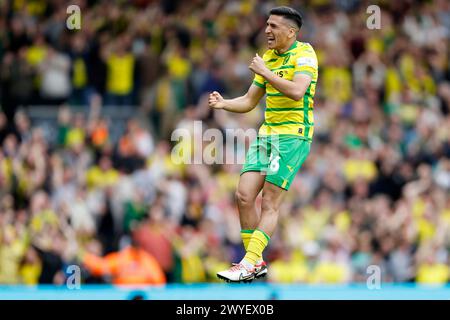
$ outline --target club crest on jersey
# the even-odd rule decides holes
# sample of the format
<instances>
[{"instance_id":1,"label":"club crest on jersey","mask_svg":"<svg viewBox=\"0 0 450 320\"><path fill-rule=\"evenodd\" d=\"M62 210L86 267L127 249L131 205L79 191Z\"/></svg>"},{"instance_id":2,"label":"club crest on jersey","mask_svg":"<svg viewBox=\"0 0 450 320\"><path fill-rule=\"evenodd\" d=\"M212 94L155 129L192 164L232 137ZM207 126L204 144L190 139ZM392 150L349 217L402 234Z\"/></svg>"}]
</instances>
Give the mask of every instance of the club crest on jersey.
<instances>
[{"instance_id":1,"label":"club crest on jersey","mask_svg":"<svg viewBox=\"0 0 450 320\"><path fill-rule=\"evenodd\" d=\"M284 59L282 64L285 65L287 62L288 64L288 62L290 58L290 54L288 54Z\"/></svg>"}]
</instances>

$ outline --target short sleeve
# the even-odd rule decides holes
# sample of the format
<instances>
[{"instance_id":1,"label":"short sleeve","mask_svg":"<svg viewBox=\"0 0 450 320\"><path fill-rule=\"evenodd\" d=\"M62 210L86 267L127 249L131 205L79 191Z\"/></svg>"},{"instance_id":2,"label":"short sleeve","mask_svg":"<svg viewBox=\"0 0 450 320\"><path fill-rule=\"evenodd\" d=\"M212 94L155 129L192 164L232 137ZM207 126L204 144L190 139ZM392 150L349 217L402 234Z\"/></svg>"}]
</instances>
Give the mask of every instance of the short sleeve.
<instances>
[{"instance_id":1,"label":"short sleeve","mask_svg":"<svg viewBox=\"0 0 450 320\"><path fill-rule=\"evenodd\" d=\"M318 62L317 57L313 48L309 45L302 49L295 62L295 66L294 73L296 74L300 73L301 74L306 74L314 78L318 71Z\"/></svg>"},{"instance_id":2,"label":"short sleeve","mask_svg":"<svg viewBox=\"0 0 450 320\"><path fill-rule=\"evenodd\" d=\"M253 81L253 85L254 84L259 87L265 89L265 81L264 77L260 76L262 75L257 74L256 73Z\"/></svg>"}]
</instances>

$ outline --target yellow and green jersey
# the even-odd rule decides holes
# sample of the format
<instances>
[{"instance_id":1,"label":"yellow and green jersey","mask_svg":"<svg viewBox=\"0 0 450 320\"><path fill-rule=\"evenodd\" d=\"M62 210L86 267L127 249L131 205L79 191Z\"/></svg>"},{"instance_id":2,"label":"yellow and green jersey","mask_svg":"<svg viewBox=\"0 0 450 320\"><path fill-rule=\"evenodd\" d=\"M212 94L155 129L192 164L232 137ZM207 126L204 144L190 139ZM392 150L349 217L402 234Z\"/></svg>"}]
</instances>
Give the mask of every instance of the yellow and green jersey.
<instances>
[{"instance_id":1,"label":"yellow and green jersey","mask_svg":"<svg viewBox=\"0 0 450 320\"><path fill-rule=\"evenodd\" d=\"M313 109L313 98L315 93L318 76L318 64L316 55L314 50L310 44L296 41L289 50L282 54L277 53L276 50L267 50L263 56L266 66L272 71L284 79L292 81L295 74L302 73L312 76L312 80L304 96L300 101L296 101L285 96L276 89L261 76L257 74L254 79L253 83L266 90L266 101L265 120L259 130L259 135L263 136L268 135L294 135L304 138L309 141L312 139L314 126Z\"/></svg>"}]
</instances>

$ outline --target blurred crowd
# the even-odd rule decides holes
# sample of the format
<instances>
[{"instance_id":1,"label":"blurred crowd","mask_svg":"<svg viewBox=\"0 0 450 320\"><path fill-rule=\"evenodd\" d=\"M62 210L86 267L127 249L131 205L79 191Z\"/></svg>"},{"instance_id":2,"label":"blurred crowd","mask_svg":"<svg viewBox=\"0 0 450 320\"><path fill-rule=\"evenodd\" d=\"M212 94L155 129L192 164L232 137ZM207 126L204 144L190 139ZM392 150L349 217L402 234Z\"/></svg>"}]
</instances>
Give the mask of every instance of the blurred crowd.
<instances>
[{"instance_id":1,"label":"blurred crowd","mask_svg":"<svg viewBox=\"0 0 450 320\"><path fill-rule=\"evenodd\" d=\"M215 273L243 257L238 214L234 196L241 164L175 164L171 159L171 134L176 127L192 130L194 121L201 120L204 129L257 129L263 118L264 102L247 115L208 110L207 94L215 89L230 98L246 92L253 77L247 66L256 52L263 54L266 45L264 31L268 9L278 5L289 5L301 11L305 19L299 40L313 44L319 59L319 79L315 102L315 135L310 154L283 203L279 227L264 255L270 268L268 281L283 283L338 283L365 282L373 265L379 268L383 282L449 283L450 279L450 75L449 63L450 1L377 1L381 9L381 29L370 29L366 26L368 1L272 1L140 0L128 1L0 0L0 243L0 284L63 284L70 276L67 266L80 265L82 283L188 283L217 281ZM27 111L35 105L52 105L57 115L57 136L50 139L43 128L34 125ZM115 124L107 115L111 106L126 108L131 116L121 137L113 141L110 133ZM67 5L78 4L81 10L81 30L66 29ZM245 152L245 144L237 144L235 152Z\"/></svg>"}]
</instances>

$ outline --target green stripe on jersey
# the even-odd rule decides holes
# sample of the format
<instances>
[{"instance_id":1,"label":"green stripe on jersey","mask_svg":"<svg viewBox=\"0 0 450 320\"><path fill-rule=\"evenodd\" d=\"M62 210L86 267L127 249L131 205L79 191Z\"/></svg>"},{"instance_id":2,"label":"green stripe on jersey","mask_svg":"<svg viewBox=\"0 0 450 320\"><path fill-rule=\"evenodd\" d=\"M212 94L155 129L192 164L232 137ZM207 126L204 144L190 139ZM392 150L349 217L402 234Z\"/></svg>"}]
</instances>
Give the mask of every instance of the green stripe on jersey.
<instances>
[{"instance_id":1,"label":"green stripe on jersey","mask_svg":"<svg viewBox=\"0 0 450 320\"><path fill-rule=\"evenodd\" d=\"M265 86L264 85L259 83L255 81L253 81L253 85L254 84L259 87L261 88L265 88Z\"/></svg>"},{"instance_id":2,"label":"green stripe on jersey","mask_svg":"<svg viewBox=\"0 0 450 320\"><path fill-rule=\"evenodd\" d=\"M303 122L289 121L283 121L285 122L272 123L264 122L264 125L271 126L277 126L293 124L298 124L302 125L304 124Z\"/></svg>"},{"instance_id":3,"label":"green stripe on jersey","mask_svg":"<svg viewBox=\"0 0 450 320\"><path fill-rule=\"evenodd\" d=\"M282 108L276 107L272 108L271 107L269 108L264 109L267 111L288 111L303 110L303 108L301 107L284 108Z\"/></svg>"},{"instance_id":4,"label":"green stripe on jersey","mask_svg":"<svg viewBox=\"0 0 450 320\"><path fill-rule=\"evenodd\" d=\"M308 87L303 99L303 118L306 125L305 131L305 135L308 139L309 137L309 130L310 132L309 123L308 113L309 107L309 97L310 95L311 83Z\"/></svg>"},{"instance_id":5,"label":"green stripe on jersey","mask_svg":"<svg viewBox=\"0 0 450 320\"><path fill-rule=\"evenodd\" d=\"M271 69L269 70L274 71L282 69L289 69L293 68L292 69L296 67L292 65L286 65L288 66L283 66Z\"/></svg>"}]
</instances>

